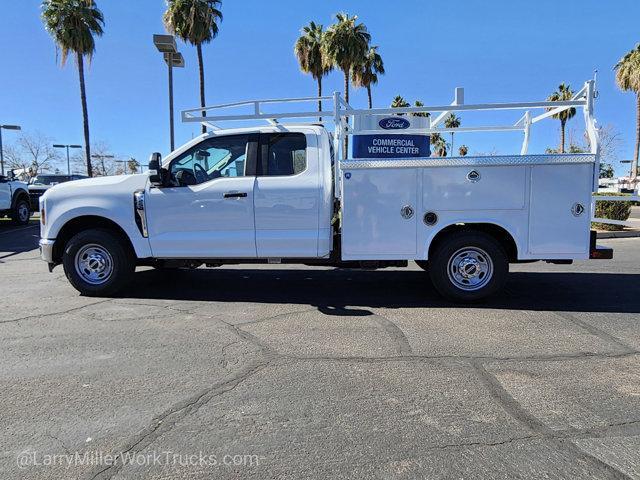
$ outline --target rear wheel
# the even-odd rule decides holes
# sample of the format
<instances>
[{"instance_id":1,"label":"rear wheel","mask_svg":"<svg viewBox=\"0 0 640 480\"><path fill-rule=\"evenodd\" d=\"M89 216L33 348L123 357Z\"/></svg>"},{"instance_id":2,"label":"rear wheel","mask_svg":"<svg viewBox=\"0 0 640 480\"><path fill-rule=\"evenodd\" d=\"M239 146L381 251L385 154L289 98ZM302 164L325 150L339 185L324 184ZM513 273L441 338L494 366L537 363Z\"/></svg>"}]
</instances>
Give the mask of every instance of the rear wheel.
<instances>
[{"instance_id":1,"label":"rear wheel","mask_svg":"<svg viewBox=\"0 0 640 480\"><path fill-rule=\"evenodd\" d=\"M63 257L63 264L65 273L69 281L81 294L89 296L107 296L112 295L123 289L130 280L135 269L135 258L128 245L112 232L104 229L93 229L80 232L71 238L65 246Z\"/></svg>"},{"instance_id":2,"label":"rear wheel","mask_svg":"<svg viewBox=\"0 0 640 480\"><path fill-rule=\"evenodd\" d=\"M31 215L30 204L28 200L22 198L17 200L11 213L11 217L14 223L18 225L24 225L28 224Z\"/></svg>"},{"instance_id":3,"label":"rear wheel","mask_svg":"<svg viewBox=\"0 0 640 480\"><path fill-rule=\"evenodd\" d=\"M508 272L508 259L500 243L493 237L482 232L458 232L448 236L438 244L430 259L429 273L436 290L442 295L456 302L469 303L483 299L501 290L506 280Z\"/></svg>"}]
</instances>

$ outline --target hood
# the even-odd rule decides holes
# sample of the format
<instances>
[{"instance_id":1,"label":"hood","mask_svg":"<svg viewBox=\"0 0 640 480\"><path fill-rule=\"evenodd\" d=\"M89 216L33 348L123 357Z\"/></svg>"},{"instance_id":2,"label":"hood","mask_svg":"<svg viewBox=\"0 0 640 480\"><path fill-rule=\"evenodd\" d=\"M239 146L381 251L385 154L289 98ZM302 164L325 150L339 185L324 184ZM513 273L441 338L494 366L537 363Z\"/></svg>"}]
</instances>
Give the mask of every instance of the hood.
<instances>
[{"instance_id":1,"label":"hood","mask_svg":"<svg viewBox=\"0 0 640 480\"><path fill-rule=\"evenodd\" d=\"M53 187L54 185L34 184L29 184L28 186L28 190L31 191L42 191L47 190Z\"/></svg>"},{"instance_id":2,"label":"hood","mask_svg":"<svg viewBox=\"0 0 640 480\"><path fill-rule=\"evenodd\" d=\"M148 181L148 174L136 174L132 175L124 175L97 177L71 181L54 185L47 189L43 197L49 200L66 197L88 197L98 195L131 195L137 190L145 188Z\"/></svg>"}]
</instances>

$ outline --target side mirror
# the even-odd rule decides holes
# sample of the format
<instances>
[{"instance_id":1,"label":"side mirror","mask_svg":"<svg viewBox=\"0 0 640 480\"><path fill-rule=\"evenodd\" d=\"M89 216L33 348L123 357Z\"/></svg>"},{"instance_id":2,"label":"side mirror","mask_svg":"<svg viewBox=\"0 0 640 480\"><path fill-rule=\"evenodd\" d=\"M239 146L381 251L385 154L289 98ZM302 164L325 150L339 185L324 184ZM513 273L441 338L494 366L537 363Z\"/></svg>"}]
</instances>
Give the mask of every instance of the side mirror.
<instances>
[{"instance_id":1,"label":"side mirror","mask_svg":"<svg viewBox=\"0 0 640 480\"><path fill-rule=\"evenodd\" d=\"M161 158L161 154L157 152L153 153L152 152L148 165L149 179L152 184L158 186L162 186Z\"/></svg>"},{"instance_id":2,"label":"side mirror","mask_svg":"<svg viewBox=\"0 0 640 480\"><path fill-rule=\"evenodd\" d=\"M7 177L9 181L13 181L15 178L15 174L13 170L11 169L10 168L7 172L6 177Z\"/></svg>"},{"instance_id":3,"label":"side mirror","mask_svg":"<svg viewBox=\"0 0 640 480\"><path fill-rule=\"evenodd\" d=\"M176 180L180 186L185 186L194 185L198 182L192 171L186 170L179 170L175 175Z\"/></svg>"}]
</instances>

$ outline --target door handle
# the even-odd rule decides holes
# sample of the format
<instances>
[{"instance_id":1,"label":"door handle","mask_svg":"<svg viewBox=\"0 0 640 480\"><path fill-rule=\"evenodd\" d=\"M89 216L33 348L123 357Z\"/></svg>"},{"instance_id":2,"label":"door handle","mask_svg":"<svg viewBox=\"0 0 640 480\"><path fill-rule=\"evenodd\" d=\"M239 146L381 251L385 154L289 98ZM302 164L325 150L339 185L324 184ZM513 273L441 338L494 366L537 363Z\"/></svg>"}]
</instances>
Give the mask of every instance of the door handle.
<instances>
[{"instance_id":1,"label":"door handle","mask_svg":"<svg viewBox=\"0 0 640 480\"><path fill-rule=\"evenodd\" d=\"M224 198L242 198L247 197L247 193L245 192L225 192L223 195Z\"/></svg>"}]
</instances>

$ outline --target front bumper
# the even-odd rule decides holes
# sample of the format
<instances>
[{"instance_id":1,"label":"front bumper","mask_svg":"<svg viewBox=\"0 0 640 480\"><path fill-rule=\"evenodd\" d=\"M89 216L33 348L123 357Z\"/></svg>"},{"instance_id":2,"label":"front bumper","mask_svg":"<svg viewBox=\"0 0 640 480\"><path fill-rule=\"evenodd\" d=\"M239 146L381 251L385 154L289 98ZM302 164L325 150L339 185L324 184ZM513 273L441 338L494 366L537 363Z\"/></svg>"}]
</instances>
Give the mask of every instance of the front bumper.
<instances>
[{"instance_id":1,"label":"front bumper","mask_svg":"<svg viewBox=\"0 0 640 480\"><path fill-rule=\"evenodd\" d=\"M55 240L45 239L41 238L39 242L40 252L41 259L46 262L50 264L54 264L53 255Z\"/></svg>"}]
</instances>

